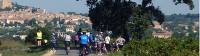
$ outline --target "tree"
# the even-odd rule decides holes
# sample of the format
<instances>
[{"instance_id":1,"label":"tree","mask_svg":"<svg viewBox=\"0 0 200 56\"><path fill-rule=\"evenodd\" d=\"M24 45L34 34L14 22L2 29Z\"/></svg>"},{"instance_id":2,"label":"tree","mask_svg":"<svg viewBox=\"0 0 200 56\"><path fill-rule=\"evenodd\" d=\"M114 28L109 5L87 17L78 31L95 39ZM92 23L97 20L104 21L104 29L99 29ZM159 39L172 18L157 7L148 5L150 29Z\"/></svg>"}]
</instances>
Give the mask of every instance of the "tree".
<instances>
[{"instance_id":1,"label":"tree","mask_svg":"<svg viewBox=\"0 0 200 56\"><path fill-rule=\"evenodd\" d=\"M72 15L80 15L78 13L74 12L67 12L67 14Z\"/></svg>"},{"instance_id":2,"label":"tree","mask_svg":"<svg viewBox=\"0 0 200 56\"><path fill-rule=\"evenodd\" d=\"M98 31L103 31L112 30L115 35L119 35L124 34L130 31L132 34L133 32L132 36L138 39L141 39L143 35L142 35L146 29L147 28L151 25L153 25L152 22L153 21L158 21L161 25L164 20L164 14L159 9L159 7L155 8L151 0L142 0L142 4L137 4L137 3L130 0L86 0L87 4L87 5L89 8L89 15L88 15L93 24L93 29L97 30ZM175 4L176 5L183 3L188 4L191 10L194 6L192 0L173 0L173 1ZM78 1L80 0L76 0Z\"/></svg>"},{"instance_id":3,"label":"tree","mask_svg":"<svg viewBox=\"0 0 200 56\"><path fill-rule=\"evenodd\" d=\"M36 21L37 22L36 18L32 18L32 19L28 21L28 25L34 26L38 26L37 25Z\"/></svg>"},{"instance_id":4,"label":"tree","mask_svg":"<svg viewBox=\"0 0 200 56\"><path fill-rule=\"evenodd\" d=\"M87 24L89 23L84 22L84 20L79 20L78 23L79 21L79 25L76 26L75 30L78 31L79 31L80 27L83 31L83 29L88 29L86 30L91 31L92 30L91 25Z\"/></svg>"},{"instance_id":5,"label":"tree","mask_svg":"<svg viewBox=\"0 0 200 56\"><path fill-rule=\"evenodd\" d=\"M28 7L29 6L24 6L19 4L16 2L12 3L12 6L13 4L12 9L13 9L17 11L19 11L21 9L27 9Z\"/></svg>"}]
</instances>

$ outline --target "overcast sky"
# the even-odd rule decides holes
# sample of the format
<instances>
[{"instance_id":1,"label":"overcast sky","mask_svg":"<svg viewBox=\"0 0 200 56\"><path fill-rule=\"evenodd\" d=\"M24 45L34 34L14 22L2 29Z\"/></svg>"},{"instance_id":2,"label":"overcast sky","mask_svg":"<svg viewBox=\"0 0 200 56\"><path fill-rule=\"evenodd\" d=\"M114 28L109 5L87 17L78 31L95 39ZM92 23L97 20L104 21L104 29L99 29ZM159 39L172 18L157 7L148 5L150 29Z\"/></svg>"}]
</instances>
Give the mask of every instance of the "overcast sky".
<instances>
[{"instance_id":1,"label":"overcast sky","mask_svg":"<svg viewBox=\"0 0 200 56\"><path fill-rule=\"evenodd\" d=\"M74 0L13 0L13 2L17 2L18 4L23 5L31 6L40 8L45 9L48 11L53 12L71 12L84 13L88 13L88 6L87 8L85 0L78 1ZM173 0L153 0L154 4L157 8L158 5L162 11L163 11L163 13L167 15L177 13L175 14L180 14L195 13L199 13L199 0L193 0L194 2L195 8L193 10L189 10L189 8L186 4L174 5ZM141 3L141 0L133 0L136 1L137 3Z\"/></svg>"}]
</instances>

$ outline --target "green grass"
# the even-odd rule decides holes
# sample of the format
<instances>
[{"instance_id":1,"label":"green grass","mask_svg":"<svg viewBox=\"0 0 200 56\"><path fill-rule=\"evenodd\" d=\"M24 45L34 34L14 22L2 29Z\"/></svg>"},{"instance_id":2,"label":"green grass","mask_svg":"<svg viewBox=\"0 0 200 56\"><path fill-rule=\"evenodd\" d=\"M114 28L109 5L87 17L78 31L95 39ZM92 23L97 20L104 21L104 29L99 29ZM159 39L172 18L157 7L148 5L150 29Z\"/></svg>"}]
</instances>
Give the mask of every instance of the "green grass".
<instances>
[{"instance_id":1,"label":"green grass","mask_svg":"<svg viewBox=\"0 0 200 56\"><path fill-rule=\"evenodd\" d=\"M30 45L26 44L25 45L22 41L18 41L10 38L0 38L0 43L1 41L0 48L0 52L2 55L3 56L40 56L46 52L46 49L45 51L35 52L31 52L31 53L26 51L26 48L27 50Z\"/></svg>"},{"instance_id":2,"label":"green grass","mask_svg":"<svg viewBox=\"0 0 200 56\"><path fill-rule=\"evenodd\" d=\"M46 52L44 51L40 52L30 53L23 51L18 51L20 50L16 51L11 51L5 50L3 51L2 52L3 56L40 56Z\"/></svg>"},{"instance_id":3,"label":"green grass","mask_svg":"<svg viewBox=\"0 0 200 56\"><path fill-rule=\"evenodd\" d=\"M108 55L106 56L123 56L122 52L120 51L116 51L118 52L112 52L108 53Z\"/></svg>"}]
</instances>

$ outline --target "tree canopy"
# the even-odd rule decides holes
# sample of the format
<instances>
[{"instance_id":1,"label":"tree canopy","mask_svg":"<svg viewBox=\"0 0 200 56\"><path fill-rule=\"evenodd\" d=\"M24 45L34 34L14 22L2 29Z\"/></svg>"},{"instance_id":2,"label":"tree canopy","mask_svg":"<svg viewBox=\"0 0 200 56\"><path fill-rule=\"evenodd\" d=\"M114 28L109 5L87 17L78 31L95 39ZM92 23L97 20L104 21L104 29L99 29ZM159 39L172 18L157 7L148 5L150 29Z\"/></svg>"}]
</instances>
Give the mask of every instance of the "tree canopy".
<instances>
[{"instance_id":1,"label":"tree canopy","mask_svg":"<svg viewBox=\"0 0 200 56\"><path fill-rule=\"evenodd\" d=\"M137 3L130 0L86 0L87 4L87 5L89 8L89 12L88 16L90 17L93 24L93 29L97 30L98 31L114 31L112 32L116 35L127 34L125 33L130 32L132 36L133 37L140 38L138 39L142 38L142 34L143 34L145 29L149 27L151 24L153 27L152 21L158 21L161 25L164 21L164 19L165 17L161 10L159 10L159 7L155 7L152 2L152 0L142 0L142 2L141 4L137 4ZM177 5L183 3L189 5L190 9L193 9L194 7L192 0L173 0L174 4ZM80 0L76 0L78 1Z\"/></svg>"}]
</instances>

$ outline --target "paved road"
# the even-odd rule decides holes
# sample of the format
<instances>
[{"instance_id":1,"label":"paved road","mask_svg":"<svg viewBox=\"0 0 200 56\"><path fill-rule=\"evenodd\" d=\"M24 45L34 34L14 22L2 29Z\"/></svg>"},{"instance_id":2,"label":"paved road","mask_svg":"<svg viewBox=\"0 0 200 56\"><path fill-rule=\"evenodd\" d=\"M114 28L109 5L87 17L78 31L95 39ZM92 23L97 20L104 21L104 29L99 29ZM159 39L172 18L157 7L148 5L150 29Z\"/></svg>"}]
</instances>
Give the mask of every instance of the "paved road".
<instances>
[{"instance_id":1,"label":"paved road","mask_svg":"<svg viewBox=\"0 0 200 56\"><path fill-rule=\"evenodd\" d=\"M61 49L57 50L56 51L55 56L67 56L65 52L65 50ZM80 51L76 50L70 50L70 51L68 56L79 56L78 53Z\"/></svg>"},{"instance_id":2,"label":"paved road","mask_svg":"<svg viewBox=\"0 0 200 56\"><path fill-rule=\"evenodd\" d=\"M65 50L63 49L59 49L57 50L56 51L56 52L54 56L79 56L79 50L70 50L69 55L66 55ZM98 55L93 54L91 54L89 55L87 56L100 56ZM106 56L104 55L100 55L101 56Z\"/></svg>"}]
</instances>

